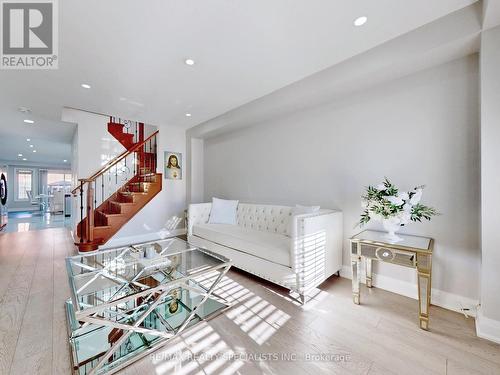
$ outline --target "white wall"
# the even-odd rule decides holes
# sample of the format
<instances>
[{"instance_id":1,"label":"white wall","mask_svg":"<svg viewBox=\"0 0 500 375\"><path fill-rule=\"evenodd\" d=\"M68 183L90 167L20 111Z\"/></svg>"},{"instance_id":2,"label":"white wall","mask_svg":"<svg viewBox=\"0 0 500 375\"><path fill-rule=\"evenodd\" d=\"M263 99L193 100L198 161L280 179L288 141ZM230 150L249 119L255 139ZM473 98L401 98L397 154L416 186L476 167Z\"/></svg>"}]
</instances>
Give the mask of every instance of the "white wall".
<instances>
[{"instance_id":1,"label":"white wall","mask_svg":"<svg viewBox=\"0 0 500 375\"><path fill-rule=\"evenodd\" d=\"M444 215L434 218L431 223L411 224L403 232L433 236L436 240L433 270L433 287L446 296L452 294L466 305L475 303L478 299L480 259L479 248L479 126L478 103L478 55L467 57L353 94L331 103L205 140L204 180L206 201L213 196L239 199L245 202L285 204L318 204L330 208L339 208L344 211L344 264L348 265L347 239L360 229L354 227L361 213L360 196L367 185L376 184L388 175L399 187L408 189L419 184L427 184L423 202L436 207ZM405 285L415 286L415 271L382 263L375 271L379 275L398 279ZM458 309L456 298L449 307Z\"/></svg>"},{"instance_id":2,"label":"white wall","mask_svg":"<svg viewBox=\"0 0 500 375\"><path fill-rule=\"evenodd\" d=\"M481 59L481 151L482 227L481 239L482 245L481 290L481 307L477 327L479 335L500 342L500 294L499 290L500 284L500 232L499 228L500 218L500 201L498 197L500 190L500 175L498 166L500 157L500 26L482 33Z\"/></svg>"},{"instance_id":3,"label":"white wall","mask_svg":"<svg viewBox=\"0 0 500 375\"><path fill-rule=\"evenodd\" d=\"M125 151L125 147L120 144L107 130L108 116L101 115L75 109L63 108L62 121L71 122L77 124L77 129L73 144L73 148L76 142L77 150L76 161L72 161L72 165L75 169L81 178L89 177L109 161Z\"/></svg>"},{"instance_id":4,"label":"white wall","mask_svg":"<svg viewBox=\"0 0 500 375\"><path fill-rule=\"evenodd\" d=\"M203 166L204 154L204 140L199 138L190 138L190 131L188 130L186 134L187 138L187 145L188 149L187 151L189 167L186 174L187 182L187 203L200 203L204 202L204 170Z\"/></svg>"},{"instance_id":5,"label":"white wall","mask_svg":"<svg viewBox=\"0 0 500 375\"><path fill-rule=\"evenodd\" d=\"M107 247L130 243L150 240L178 233L184 227L183 214L186 203L186 190L185 179L178 181L163 179L163 187L161 192L123 227L106 245ZM79 178L88 177L97 171L108 161L121 154L125 149L107 130L108 117L74 109L64 108L62 121L77 123L77 130L73 144L78 151L72 155L77 159L72 161L75 172ZM158 126L159 133L158 146L158 172L163 173L164 157L164 151L172 151L181 152L185 157L185 147L186 143L185 132L182 128L167 126Z\"/></svg>"},{"instance_id":6,"label":"white wall","mask_svg":"<svg viewBox=\"0 0 500 375\"><path fill-rule=\"evenodd\" d=\"M158 238L163 238L178 234L184 231L185 224L184 219L184 211L186 208L186 176L184 175L182 180L170 180L163 177L162 186L162 191L131 220L122 228L108 244L110 246L150 240ZM172 151L182 153L183 158L181 166L185 169L186 141L185 130L179 127L167 126L158 126L159 131L158 156L158 172L164 173L164 151Z\"/></svg>"}]
</instances>

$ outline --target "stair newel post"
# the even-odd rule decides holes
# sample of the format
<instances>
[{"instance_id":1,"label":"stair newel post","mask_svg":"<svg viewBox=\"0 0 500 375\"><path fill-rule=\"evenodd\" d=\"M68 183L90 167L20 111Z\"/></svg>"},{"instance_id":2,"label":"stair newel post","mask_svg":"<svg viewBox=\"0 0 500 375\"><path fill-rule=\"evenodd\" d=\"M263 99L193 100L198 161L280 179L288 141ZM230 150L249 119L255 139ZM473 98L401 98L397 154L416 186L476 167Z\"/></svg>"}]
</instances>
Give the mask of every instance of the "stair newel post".
<instances>
[{"instance_id":1,"label":"stair newel post","mask_svg":"<svg viewBox=\"0 0 500 375\"><path fill-rule=\"evenodd\" d=\"M83 207L84 209L83 202L83 182L81 182L80 185L80 221L79 225L80 235L80 243L83 243Z\"/></svg>"},{"instance_id":2,"label":"stair newel post","mask_svg":"<svg viewBox=\"0 0 500 375\"><path fill-rule=\"evenodd\" d=\"M91 182L88 183L87 192L87 242L92 242L93 240L94 217L94 189Z\"/></svg>"}]
</instances>

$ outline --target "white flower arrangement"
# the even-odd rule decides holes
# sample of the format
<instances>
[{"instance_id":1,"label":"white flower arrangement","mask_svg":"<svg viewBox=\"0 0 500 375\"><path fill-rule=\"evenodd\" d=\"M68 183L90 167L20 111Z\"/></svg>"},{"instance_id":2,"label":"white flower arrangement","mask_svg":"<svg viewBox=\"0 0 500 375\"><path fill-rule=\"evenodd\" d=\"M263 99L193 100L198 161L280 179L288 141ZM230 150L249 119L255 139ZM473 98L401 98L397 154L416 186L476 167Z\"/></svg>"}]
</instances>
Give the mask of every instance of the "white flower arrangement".
<instances>
[{"instance_id":1,"label":"white flower arrangement","mask_svg":"<svg viewBox=\"0 0 500 375\"><path fill-rule=\"evenodd\" d=\"M384 182L376 187L368 186L366 194L362 196L362 207L364 210L361 216L359 223L362 227L371 220L375 220L385 222L389 222L394 225L403 226L407 224L411 221L420 222L424 219L431 220L431 217L438 214L434 208L426 206L420 203L425 185L417 186L413 190L406 192L400 192L386 177Z\"/></svg>"}]
</instances>

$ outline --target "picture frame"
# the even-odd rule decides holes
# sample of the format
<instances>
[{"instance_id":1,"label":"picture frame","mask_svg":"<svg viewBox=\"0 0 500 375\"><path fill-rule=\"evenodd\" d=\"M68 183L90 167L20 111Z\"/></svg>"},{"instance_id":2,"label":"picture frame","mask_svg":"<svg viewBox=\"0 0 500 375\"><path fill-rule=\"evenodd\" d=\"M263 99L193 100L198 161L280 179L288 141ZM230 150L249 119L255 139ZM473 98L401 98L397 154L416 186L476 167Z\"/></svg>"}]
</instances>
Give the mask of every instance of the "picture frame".
<instances>
[{"instance_id":1,"label":"picture frame","mask_svg":"<svg viewBox=\"0 0 500 375\"><path fill-rule=\"evenodd\" d=\"M183 167L182 154L178 152L166 151L164 153L164 175L166 179L177 180L182 180L182 169Z\"/></svg>"}]
</instances>

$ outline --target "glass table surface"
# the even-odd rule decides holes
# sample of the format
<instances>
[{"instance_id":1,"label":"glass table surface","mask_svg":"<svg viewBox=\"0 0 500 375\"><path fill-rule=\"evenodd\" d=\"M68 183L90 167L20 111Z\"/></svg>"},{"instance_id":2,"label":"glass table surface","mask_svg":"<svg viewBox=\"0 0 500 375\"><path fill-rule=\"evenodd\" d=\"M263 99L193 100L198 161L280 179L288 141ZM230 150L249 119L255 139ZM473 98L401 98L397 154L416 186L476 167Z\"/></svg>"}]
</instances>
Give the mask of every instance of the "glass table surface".
<instances>
[{"instance_id":1,"label":"glass table surface","mask_svg":"<svg viewBox=\"0 0 500 375\"><path fill-rule=\"evenodd\" d=\"M177 238L172 238L148 243L89 253L66 258L66 263L72 298L66 302L66 307L74 372L79 375L112 373L167 342L182 331L216 315L230 306L225 299L212 291L231 266L231 262L226 258L195 247Z\"/></svg>"},{"instance_id":2,"label":"glass table surface","mask_svg":"<svg viewBox=\"0 0 500 375\"><path fill-rule=\"evenodd\" d=\"M66 259L66 263L75 310L81 311L90 308L115 301L172 281L190 276L220 265L228 261L222 257L199 249L177 238L172 238L143 244L73 256Z\"/></svg>"}]
</instances>

